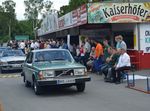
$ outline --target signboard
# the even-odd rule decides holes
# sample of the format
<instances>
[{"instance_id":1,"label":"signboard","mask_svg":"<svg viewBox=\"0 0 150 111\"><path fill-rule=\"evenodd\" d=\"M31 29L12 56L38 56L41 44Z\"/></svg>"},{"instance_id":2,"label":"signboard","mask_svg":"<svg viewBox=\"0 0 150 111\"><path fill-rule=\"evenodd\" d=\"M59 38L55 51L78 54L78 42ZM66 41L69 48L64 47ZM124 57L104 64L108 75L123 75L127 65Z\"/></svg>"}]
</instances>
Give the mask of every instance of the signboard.
<instances>
[{"instance_id":1,"label":"signboard","mask_svg":"<svg viewBox=\"0 0 150 111\"><path fill-rule=\"evenodd\" d=\"M27 35L17 35L16 37L15 35L15 40L29 40L29 36Z\"/></svg>"},{"instance_id":2,"label":"signboard","mask_svg":"<svg viewBox=\"0 0 150 111\"><path fill-rule=\"evenodd\" d=\"M41 27L39 31L38 32L38 36L42 36L41 35L55 31L58 29L58 15L56 14L46 14L48 15L44 18L42 24L41 22Z\"/></svg>"},{"instance_id":3,"label":"signboard","mask_svg":"<svg viewBox=\"0 0 150 111\"><path fill-rule=\"evenodd\" d=\"M70 27L72 24L72 13L67 13L67 14L61 17L60 17L58 22L59 26L60 29Z\"/></svg>"},{"instance_id":4,"label":"signboard","mask_svg":"<svg viewBox=\"0 0 150 111\"><path fill-rule=\"evenodd\" d=\"M77 9L73 11L72 12L72 18L73 24L74 26L78 26L84 24L88 23L87 22L87 9L85 4L83 5Z\"/></svg>"},{"instance_id":5,"label":"signboard","mask_svg":"<svg viewBox=\"0 0 150 111\"><path fill-rule=\"evenodd\" d=\"M85 4L83 5L77 9L72 11L73 12L68 13L63 16L59 18L58 18L57 14L48 14L50 15L46 14L48 15L44 18L42 24L41 22L41 27L39 31L38 32L38 36L39 36L50 33L58 31L65 29L71 28L74 27L88 23L87 22L87 5Z\"/></svg>"},{"instance_id":6,"label":"signboard","mask_svg":"<svg viewBox=\"0 0 150 111\"><path fill-rule=\"evenodd\" d=\"M88 6L88 23L126 23L143 22L150 22L150 2L147 2L143 3L89 3Z\"/></svg>"},{"instance_id":7,"label":"signboard","mask_svg":"<svg viewBox=\"0 0 150 111\"><path fill-rule=\"evenodd\" d=\"M74 10L71 12L59 18L59 23L58 21L59 27L59 29L64 29L73 27L78 26L84 24L88 23L87 22L87 10L86 5L82 5L82 6L75 10Z\"/></svg>"},{"instance_id":8,"label":"signboard","mask_svg":"<svg viewBox=\"0 0 150 111\"><path fill-rule=\"evenodd\" d=\"M143 50L145 54L146 53L150 53L150 23L146 24L140 24L140 38L141 50Z\"/></svg>"},{"instance_id":9,"label":"signboard","mask_svg":"<svg viewBox=\"0 0 150 111\"><path fill-rule=\"evenodd\" d=\"M48 21L49 27L49 31L48 29L49 32L54 31L57 29L58 29L58 14L56 13L54 14L49 14L48 20L49 22Z\"/></svg>"}]
</instances>

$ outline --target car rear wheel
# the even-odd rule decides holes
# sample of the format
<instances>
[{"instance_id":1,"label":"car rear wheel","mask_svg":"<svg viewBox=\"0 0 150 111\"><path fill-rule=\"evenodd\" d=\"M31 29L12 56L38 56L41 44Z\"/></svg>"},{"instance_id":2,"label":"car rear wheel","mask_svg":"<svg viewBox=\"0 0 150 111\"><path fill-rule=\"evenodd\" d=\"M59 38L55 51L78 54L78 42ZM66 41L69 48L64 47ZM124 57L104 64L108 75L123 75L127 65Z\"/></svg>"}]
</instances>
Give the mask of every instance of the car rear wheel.
<instances>
[{"instance_id":1,"label":"car rear wheel","mask_svg":"<svg viewBox=\"0 0 150 111\"><path fill-rule=\"evenodd\" d=\"M76 85L78 93L79 92L83 92L85 89L85 83L81 83Z\"/></svg>"},{"instance_id":2,"label":"car rear wheel","mask_svg":"<svg viewBox=\"0 0 150 111\"><path fill-rule=\"evenodd\" d=\"M38 85L35 79L33 83L33 88L36 95L40 95L41 93L41 86Z\"/></svg>"}]
</instances>

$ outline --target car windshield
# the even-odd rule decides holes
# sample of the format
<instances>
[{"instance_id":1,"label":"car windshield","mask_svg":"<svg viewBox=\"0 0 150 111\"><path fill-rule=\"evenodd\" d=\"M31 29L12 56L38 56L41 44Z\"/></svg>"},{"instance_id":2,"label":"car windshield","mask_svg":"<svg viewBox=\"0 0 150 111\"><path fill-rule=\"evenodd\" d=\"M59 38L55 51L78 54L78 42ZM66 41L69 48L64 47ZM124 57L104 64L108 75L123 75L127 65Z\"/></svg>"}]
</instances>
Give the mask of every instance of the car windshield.
<instances>
[{"instance_id":1,"label":"car windshield","mask_svg":"<svg viewBox=\"0 0 150 111\"><path fill-rule=\"evenodd\" d=\"M46 51L36 52L35 57L35 62L48 61L50 62L55 61L63 61L72 62L73 60L73 58L72 58L70 53L68 51L62 50L56 50L52 51Z\"/></svg>"},{"instance_id":2,"label":"car windshield","mask_svg":"<svg viewBox=\"0 0 150 111\"><path fill-rule=\"evenodd\" d=\"M12 56L24 56L24 53L20 50L8 50L3 52L3 57Z\"/></svg>"},{"instance_id":3,"label":"car windshield","mask_svg":"<svg viewBox=\"0 0 150 111\"><path fill-rule=\"evenodd\" d=\"M0 58L2 55L3 50L0 50Z\"/></svg>"}]
</instances>

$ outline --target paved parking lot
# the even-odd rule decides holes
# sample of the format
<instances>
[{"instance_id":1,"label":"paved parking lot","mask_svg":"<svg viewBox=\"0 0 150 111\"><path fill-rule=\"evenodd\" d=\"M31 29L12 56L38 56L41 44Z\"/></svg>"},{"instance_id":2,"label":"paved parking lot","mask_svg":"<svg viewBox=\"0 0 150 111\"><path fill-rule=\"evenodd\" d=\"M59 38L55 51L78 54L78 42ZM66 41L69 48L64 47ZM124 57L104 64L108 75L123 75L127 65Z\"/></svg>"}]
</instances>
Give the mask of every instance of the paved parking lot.
<instances>
[{"instance_id":1,"label":"paved parking lot","mask_svg":"<svg viewBox=\"0 0 150 111\"><path fill-rule=\"evenodd\" d=\"M124 83L118 85L110 83L106 83L103 81L103 77L95 74L90 74L92 81L86 84L86 89L84 93L79 93L77 92L75 87L64 89L53 89L45 88L44 90L44 94L39 96L35 95L32 88L27 88L25 87L23 82L22 81L22 77L10 78L0 78L0 98L4 106L4 110L7 111L46 111L50 110L57 111L88 111L100 111L98 110L105 111L149 111L150 95L148 94L142 93L131 89L125 88L126 84L125 80Z\"/></svg>"}]
</instances>

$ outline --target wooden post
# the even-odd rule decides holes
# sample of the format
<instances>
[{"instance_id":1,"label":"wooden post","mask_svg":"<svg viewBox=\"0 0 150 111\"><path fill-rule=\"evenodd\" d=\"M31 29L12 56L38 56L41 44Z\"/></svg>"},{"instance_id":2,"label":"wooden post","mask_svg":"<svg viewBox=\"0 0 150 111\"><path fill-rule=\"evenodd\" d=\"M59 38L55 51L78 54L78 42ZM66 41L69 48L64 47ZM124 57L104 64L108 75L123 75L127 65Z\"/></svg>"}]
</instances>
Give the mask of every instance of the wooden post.
<instances>
[{"instance_id":1,"label":"wooden post","mask_svg":"<svg viewBox=\"0 0 150 111\"><path fill-rule=\"evenodd\" d=\"M147 79L147 91L150 92L149 80L148 76Z\"/></svg>"}]
</instances>

